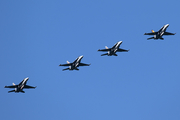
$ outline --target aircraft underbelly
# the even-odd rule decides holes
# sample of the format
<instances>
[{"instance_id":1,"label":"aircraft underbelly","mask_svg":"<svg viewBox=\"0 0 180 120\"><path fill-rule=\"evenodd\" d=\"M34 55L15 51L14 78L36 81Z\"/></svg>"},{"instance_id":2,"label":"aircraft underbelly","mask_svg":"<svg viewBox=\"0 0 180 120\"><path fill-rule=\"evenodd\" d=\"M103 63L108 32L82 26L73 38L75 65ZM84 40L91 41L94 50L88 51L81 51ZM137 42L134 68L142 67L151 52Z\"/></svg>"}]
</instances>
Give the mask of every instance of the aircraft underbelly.
<instances>
[{"instance_id":1,"label":"aircraft underbelly","mask_svg":"<svg viewBox=\"0 0 180 120\"><path fill-rule=\"evenodd\" d=\"M74 68L74 66L69 66L69 70L73 70Z\"/></svg>"}]
</instances>

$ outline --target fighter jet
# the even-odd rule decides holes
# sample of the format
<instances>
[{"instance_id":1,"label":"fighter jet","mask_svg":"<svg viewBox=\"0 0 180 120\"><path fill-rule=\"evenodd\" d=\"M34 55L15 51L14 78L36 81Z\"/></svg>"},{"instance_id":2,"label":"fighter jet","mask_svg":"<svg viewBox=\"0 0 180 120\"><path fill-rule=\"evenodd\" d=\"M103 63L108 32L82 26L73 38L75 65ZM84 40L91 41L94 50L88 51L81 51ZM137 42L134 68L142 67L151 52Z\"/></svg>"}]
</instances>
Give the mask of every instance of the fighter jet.
<instances>
[{"instance_id":1,"label":"fighter jet","mask_svg":"<svg viewBox=\"0 0 180 120\"><path fill-rule=\"evenodd\" d=\"M106 55L110 56L114 55L115 56L119 56L115 53L118 52L127 52L130 50L127 50L119 48L119 47L122 43L122 41L120 41L116 43L112 48L107 48L109 47L105 46L106 49L100 49L97 51L104 51L102 52L106 51L109 52L101 55L102 56Z\"/></svg>"},{"instance_id":2,"label":"fighter jet","mask_svg":"<svg viewBox=\"0 0 180 120\"><path fill-rule=\"evenodd\" d=\"M15 88L15 90L8 91L8 93L12 92L19 93L20 92L24 93L26 92L22 90L25 88L26 89L34 88L34 89L37 87L34 87L27 85L26 84L29 79L28 77L26 78L21 82L17 85L14 84L14 82L12 86L5 86L5 88Z\"/></svg>"},{"instance_id":3,"label":"fighter jet","mask_svg":"<svg viewBox=\"0 0 180 120\"><path fill-rule=\"evenodd\" d=\"M71 63L67 61L67 64L61 64L58 66L69 66L69 68L62 69L64 70L62 71L67 70L80 70L76 67L83 66L87 66L91 65L89 64L80 63L82 58L83 58L83 56L79 56L73 63Z\"/></svg>"},{"instance_id":4,"label":"fighter jet","mask_svg":"<svg viewBox=\"0 0 180 120\"><path fill-rule=\"evenodd\" d=\"M152 29L152 33L146 33L143 35L154 35L154 37L151 37L146 40L153 39L155 39L153 40L158 39L164 40L165 39L161 37L164 35L174 35L177 33L172 33L166 32L167 27L168 29L169 24L164 25L158 32L156 32L153 30Z\"/></svg>"}]
</instances>

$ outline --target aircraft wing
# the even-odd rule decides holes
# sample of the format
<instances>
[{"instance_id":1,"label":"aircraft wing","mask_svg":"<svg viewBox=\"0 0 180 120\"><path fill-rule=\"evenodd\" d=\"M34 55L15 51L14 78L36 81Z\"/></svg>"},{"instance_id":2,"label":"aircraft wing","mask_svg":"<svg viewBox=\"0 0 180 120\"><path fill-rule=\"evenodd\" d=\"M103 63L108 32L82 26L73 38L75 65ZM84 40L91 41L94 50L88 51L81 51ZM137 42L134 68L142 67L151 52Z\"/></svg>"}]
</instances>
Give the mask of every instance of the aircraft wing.
<instances>
[{"instance_id":1,"label":"aircraft wing","mask_svg":"<svg viewBox=\"0 0 180 120\"><path fill-rule=\"evenodd\" d=\"M5 88L15 88L19 85L13 85L11 86L5 86Z\"/></svg>"},{"instance_id":2,"label":"aircraft wing","mask_svg":"<svg viewBox=\"0 0 180 120\"><path fill-rule=\"evenodd\" d=\"M155 32L151 33L146 33L143 35L156 35L157 33L158 32Z\"/></svg>"},{"instance_id":3,"label":"aircraft wing","mask_svg":"<svg viewBox=\"0 0 180 120\"><path fill-rule=\"evenodd\" d=\"M97 51L110 51L112 49L100 49Z\"/></svg>"},{"instance_id":4,"label":"aircraft wing","mask_svg":"<svg viewBox=\"0 0 180 120\"><path fill-rule=\"evenodd\" d=\"M163 36L164 35L175 35L175 33L164 32Z\"/></svg>"},{"instance_id":5,"label":"aircraft wing","mask_svg":"<svg viewBox=\"0 0 180 120\"><path fill-rule=\"evenodd\" d=\"M61 64L58 66L71 66L72 63L68 63L70 64Z\"/></svg>"},{"instance_id":6,"label":"aircraft wing","mask_svg":"<svg viewBox=\"0 0 180 120\"><path fill-rule=\"evenodd\" d=\"M30 85L26 85L23 87L27 89L31 88L35 88L37 87L28 86Z\"/></svg>"},{"instance_id":7,"label":"aircraft wing","mask_svg":"<svg viewBox=\"0 0 180 120\"><path fill-rule=\"evenodd\" d=\"M79 66L89 66L91 64L79 63Z\"/></svg>"},{"instance_id":8,"label":"aircraft wing","mask_svg":"<svg viewBox=\"0 0 180 120\"><path fill-rule=\"evenodd\" d=\"M127 50L119 48L117 51L118 52L128 52L130 50Z\"/></svg>"}]
</instances>

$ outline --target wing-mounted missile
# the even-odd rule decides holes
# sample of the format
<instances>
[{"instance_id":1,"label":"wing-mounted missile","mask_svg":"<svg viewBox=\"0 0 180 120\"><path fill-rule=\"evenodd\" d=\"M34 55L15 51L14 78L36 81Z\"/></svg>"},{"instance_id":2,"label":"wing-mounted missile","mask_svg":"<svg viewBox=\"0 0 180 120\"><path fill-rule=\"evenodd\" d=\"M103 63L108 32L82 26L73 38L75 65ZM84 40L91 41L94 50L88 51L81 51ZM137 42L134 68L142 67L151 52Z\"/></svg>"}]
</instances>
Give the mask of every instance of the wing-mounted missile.
<instances>
[{"instance_id":1,"label":"wing-mounted missile","mask_svg":"<svg viewBox=\"0 0 180 120\"><path fill-rule=\"evenodd\" d=\"M70 64L69 60L68 62L67 60L67 64Z\"/></svg>"},{"instance_id":2,"label":"wing-mounted missile","mask_svg":"<svg viewBox=\"0 0 180 120\"><path fill-rule=\"evenodd\" d=\"M106 49L110 49L106 46L105 47Z\"/></svg>"},{"instance_id":3,"label":"wing-mounted missile","mask_svg":"<svg viewBox=\"0 0 180 120\"><path fill-rule=\"evenodd\" d=\"M15 87L15 83L11 83L14 85Z\"/></svg>"}]
</instances>

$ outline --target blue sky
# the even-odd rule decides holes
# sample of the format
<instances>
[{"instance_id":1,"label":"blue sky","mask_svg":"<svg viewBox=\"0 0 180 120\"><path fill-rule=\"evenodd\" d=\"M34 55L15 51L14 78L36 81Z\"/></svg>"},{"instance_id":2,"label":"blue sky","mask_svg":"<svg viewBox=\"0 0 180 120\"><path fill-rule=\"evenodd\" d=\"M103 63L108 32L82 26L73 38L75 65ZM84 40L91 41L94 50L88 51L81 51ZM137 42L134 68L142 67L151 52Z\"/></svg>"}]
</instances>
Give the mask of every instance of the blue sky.
<instances>
[{"instance_id":1,"label":"blue sky","mask_svg":"<svg viewBox=\"0 0 180 120\"><path fill-rule=\"evenodd\" d=\"M46 1L34 0L28 1L14 0L0 0L0 38L1 42L0 47L0 53L1 57L0 62L1 69L0 84L0 97L0 119L5 120L20 120L24 119L29 120L35 119L50 120L48 119L59 120L160 120L179 120L180 118L180 90L179 86L180 82L179 70L180 66L179 31L179 24L180 18L178 13L180 10L179 6L180 2L176 0L167 1L161 0L153 0L149 1L139 0L135 1L131 0L126 1L112 0L90 0L92 1L79 0L75 1L71 0L62 0ZM151 40L147 41L148 36L144 36L143 34L152 30L158 31L164 24L170 24L167 30L169 32L178 33L173 36L164 36L164 40ZM9 89L4 88L5 85L17 84L22 81L25 77L29 77L28 85L37 86L37 89L25 90L26 94L18 93L8 93ZM100 56L103 52L97 52L98 49L102 49L106 46L111 47L118 41L123 41L121 48L130 50L129 52L119 53L117 57ZM84 56L82 63L91 63L90 67L79 67L80 71L62 71L63 67L57 66L68 61L72 62L80 55Z\"/></svg>"}]
</instances>

